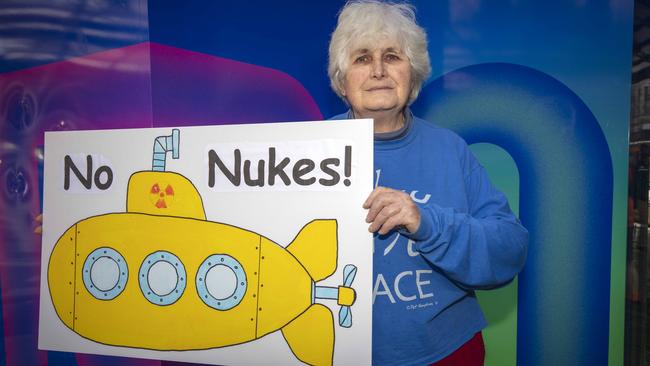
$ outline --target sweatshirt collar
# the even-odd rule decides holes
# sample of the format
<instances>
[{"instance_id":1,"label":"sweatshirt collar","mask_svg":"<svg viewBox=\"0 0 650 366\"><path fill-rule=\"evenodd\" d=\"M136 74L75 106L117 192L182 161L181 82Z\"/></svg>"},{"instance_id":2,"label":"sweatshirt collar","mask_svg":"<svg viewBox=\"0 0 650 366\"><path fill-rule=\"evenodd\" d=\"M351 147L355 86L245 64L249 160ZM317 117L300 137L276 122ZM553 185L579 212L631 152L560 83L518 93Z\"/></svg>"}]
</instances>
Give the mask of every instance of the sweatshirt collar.
<instances>
[{"instance_id":1,"label":"sweatshirt collar","mask_svg":"<svg viewBox=\"0 0 650 366\"><path fill-rule=\"evenodd\" d=\"M404 113L405 117L403 126L397 130L388 132L378 133L374 133L374 138L375 142L385 141L389 141L398 140L407 135L413 123L413 115L410 108L406 108ZM355 119L354 112L350 109L348 112L347 117L349 119Z\"/></svg>"}]
</instances>

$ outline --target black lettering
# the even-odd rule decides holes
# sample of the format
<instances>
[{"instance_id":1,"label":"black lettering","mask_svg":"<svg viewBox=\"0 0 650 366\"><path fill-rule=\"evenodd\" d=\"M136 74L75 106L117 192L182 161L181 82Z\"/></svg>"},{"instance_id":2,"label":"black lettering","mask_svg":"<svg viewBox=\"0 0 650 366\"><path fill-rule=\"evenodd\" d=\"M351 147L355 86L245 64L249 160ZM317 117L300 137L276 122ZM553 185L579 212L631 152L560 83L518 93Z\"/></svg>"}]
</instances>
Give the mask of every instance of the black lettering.
<instances>
[{"instance_id":1,"label":"black lettering","mask_svg":"<svg viewBox=\"0 0 650 366\"><path fill-rule=\"evenodd\" d=\"M285 157L285 158L281 160L279 164L275 164L276 155L276 151L274 147L269 147L269 166L268 185L273 186L275 182L275 177L278 175L285 185L288 186L291 182L284 169L289 163L290 159Z\"/></svg>"},{"instance_id":2,"label":"black lettering","mask_svg":"<svg viewBox=\"0 0 650 366\"><path fill-rule=\"evenodd\" d=\"M97 187L101 190L105 190L109 188L111 186L113 178L113 173L109 166L102 166L98 168L98 169L95 173L94 178L94 182ZM106 173L106 182L102 184L100 178L102 173Z\"/></svg>"},{"instance_id":3,"label":"black lettering","mask_svg":"<svg viewBox=\"0 0 650 366\"><path fill-rule=\"evenodd\" d=\"M256 180L252 180L250 172L251 168L251 160L244 160L244 180L247 185L252 187L255 186L264 187L264 180L265 160L259 160L258 167L258 175Z\"/></svg>"},{"instance_id":4,"label":"black lettering","mask_svg":"<svg viewBox=\"0 0 650 366\"><path fill-rule=\"evenodd\" d=\"M340 159L336 158L329 158L322 161L321 160L320 167L323 172L331 177L331 179L320 178L319 183L324 186L333 186L337 184L340 180L340 174L335 170L330 167L331 165L339 167L340 163Z\"/></svg>"},{"instance_id":5,"label":"black lettering","mask_svg":"<svg viewBox=\"0 0 650 366\"><path fill-rule=\"evenodd\" d=\"M345 155L344 172L346 179L344 179L344 185L346 186L350 186L351 184L351 179L347 179L351 177L351 163L352 147L348 145L349 146L345 146Z\"/></svg>"},{"instance_id":6,"label":"black lettering","mask_svg":"<svg viewBox=\"0 0 650 366\"><path fill-rule=\"evenodd\" d=\"M64 189L68 190L70 186L70 169L73 172L81 184L87 189L91 189L92 185L92 157L89 155L87 155L87 170L86 177L83 177L81 173L74 163L69 155L64 156Z\"/></svg>"},{"instance_id":7,"label":"black lettering","mask_svg":"<svg viewBox=\"0 0 650 366\"><path fill-rule=\"evenodd\" d=\"M233 169L234 173L228 170L225 165L214 150L210 150L208 153L209 174L208 181L208 187L214 187L215 183L215 163L219 168L220 170L229 181L235 186L239 186L241 181L241 153L239 149L235 149L234 154L235 161Z\"/></svg>"},{"instance_id":8,"label":"black lettering","mask_svg":"<svg viewBox=\"0 0 650 366\"><path fill-rule=\"evenodd\" d=\"M304 179L302 177L310 172L315 168L315 162L309 159L300 159L294 164L292 175L295 182L300 185L309 185L313 184L316 180L313 176L312 178Z\"/></svg>"}]
</instances>

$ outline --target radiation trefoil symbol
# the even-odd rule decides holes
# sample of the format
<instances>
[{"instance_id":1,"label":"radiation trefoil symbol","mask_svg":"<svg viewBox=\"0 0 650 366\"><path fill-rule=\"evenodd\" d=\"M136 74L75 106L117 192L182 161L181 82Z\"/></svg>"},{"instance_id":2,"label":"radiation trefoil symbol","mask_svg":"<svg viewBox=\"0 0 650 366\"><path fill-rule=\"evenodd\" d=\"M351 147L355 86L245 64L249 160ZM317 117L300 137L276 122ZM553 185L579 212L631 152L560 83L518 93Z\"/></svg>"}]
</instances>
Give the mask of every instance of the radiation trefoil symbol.
<instances>
[{"instance_id":1,"label":"radiation trefoil symbol","mask_svg":"<svg viewBox=\"0 0 650 366\"><path fill-rule=\"evenodd\" d=\"M174 198L174 192L173 188L170 184L160 183L155 183L151 188L149 194L151 203L156 207L160 209L164 209L170 207L173 202ZM162 189L161 190L161 186L166 188Z\"/></svg>"}]
</instances>

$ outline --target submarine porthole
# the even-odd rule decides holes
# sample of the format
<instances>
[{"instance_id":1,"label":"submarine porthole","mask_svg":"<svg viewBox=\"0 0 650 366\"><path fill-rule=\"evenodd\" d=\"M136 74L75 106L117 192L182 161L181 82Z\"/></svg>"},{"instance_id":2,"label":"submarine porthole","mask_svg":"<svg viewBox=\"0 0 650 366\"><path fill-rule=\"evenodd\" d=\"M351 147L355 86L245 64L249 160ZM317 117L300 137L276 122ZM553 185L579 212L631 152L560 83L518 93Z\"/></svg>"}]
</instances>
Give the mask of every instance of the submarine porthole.
<instances>
[{"instance_id":1,"label":"submarine porthole","mask_svg":"<svg viewBox=\"0 0 650 366\"><path fill-rule=\"evenodd\" d=\"M83 266L83 273L82 277L84 285L88 292L94 297L101 300L111 300L118 296L123 290L128 278L128 268L121 254L115 250L109 247L101 247L96 249L87 256Z\"/></svg>"},{"instance_id":2,"label":"submarine porthole","mask_svg":"<svg viewBox=\"0 0 650 366\"><path fill-rule=\"evenodd\" d=\"M107 256L104 256L96 259L92 265L90 271L90 278L95 287L102 291L108 291L117 285L119 279L120 273L118 265L118 262Z\"/></svg>"},{"instance_id":3,"label":"submarine porthole","mask_svg":"<svg viewBox=\"0 0 650 366\"><path fill-rule=\"evenodd\" d=\"M242 300L247 288L247 282L245 272L239 262L231 256L224 254L213 254L204 260L200 266L196 278L196 286L198 294L202 301L208 306L217 310L228 310L238 305Z\"/></svg>"},{"instance_id":4,"label":"submarine porthole","mask_svg":"<svg viewBox=\"0 0 650 366\"><path fill-rule=\"evenodd\" d=\"M213 297L219 300L231 297L234 293L237 287L237 278L235 273L232 269L225 265L217 265L212 267L207 271L206 278L206 282L208 293Z\"/></svg>"},{"instance_id":5,"label":"submarine porthole","mask_svg":"<svg viewBox=\"0 0 650 366\"><path fill-rule=\"evenodd\" d=\"M138 276L140 288L146 299L153 304L161 306L169 305L175 303L182 295L186 286L184 279L186 275L185 268L181 260L175 255L166 251L157 251L148 255L143 261L140 267Z\"/></svg>"},{"instance_id":6,"label":"submarine porthole","mask_svg":"<svg viewBox=\"0 0 650 366\"><path fill-rule=\"evenodd\" d=\"M167 295L176 289L179 280L176 268L169 263L161 260L153 264L148 271L148 281L150 287L154 293L160 296Z\"/></svg>"}]
</instances>

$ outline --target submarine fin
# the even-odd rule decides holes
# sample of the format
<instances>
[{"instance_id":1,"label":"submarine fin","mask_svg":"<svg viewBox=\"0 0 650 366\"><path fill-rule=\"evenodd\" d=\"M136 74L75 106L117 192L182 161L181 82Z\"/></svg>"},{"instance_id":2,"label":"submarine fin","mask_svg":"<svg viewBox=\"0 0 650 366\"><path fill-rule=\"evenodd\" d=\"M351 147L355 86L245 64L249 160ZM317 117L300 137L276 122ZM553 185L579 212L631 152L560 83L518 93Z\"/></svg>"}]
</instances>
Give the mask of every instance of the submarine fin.
<instances>
[{"instance_id":1,"label":"submarine fin","mask_svg":"<svg viewBox=\"0 0 650 366\"><path fill-rule=\"evenodd\" d=\"M337 239L337 221L333 219L321 219L314 220L303 227L291 244L285 249L293 254L304 267L315 282L319 281L332 275L336 269L337 265L337 252L338 248Z\"/></svg>"},{"instance_id":2,"label":"submarine fin","mask_svg":"<svg viewBox=\"0 0 650 366\"><path fill-rule=\"evenodd\" d=\"M290 348L294 355L300 360L311 365L332 365L333 361L334 343L334 320L331 312L326 306L319 304L312 304L306 311L282 328L282 333Z\"/></svg>"}]
</instances>

